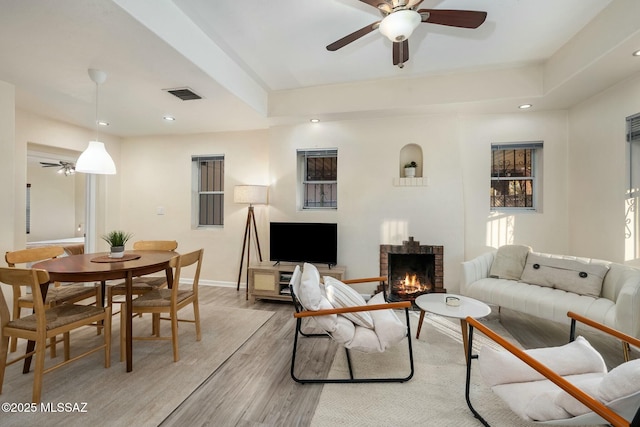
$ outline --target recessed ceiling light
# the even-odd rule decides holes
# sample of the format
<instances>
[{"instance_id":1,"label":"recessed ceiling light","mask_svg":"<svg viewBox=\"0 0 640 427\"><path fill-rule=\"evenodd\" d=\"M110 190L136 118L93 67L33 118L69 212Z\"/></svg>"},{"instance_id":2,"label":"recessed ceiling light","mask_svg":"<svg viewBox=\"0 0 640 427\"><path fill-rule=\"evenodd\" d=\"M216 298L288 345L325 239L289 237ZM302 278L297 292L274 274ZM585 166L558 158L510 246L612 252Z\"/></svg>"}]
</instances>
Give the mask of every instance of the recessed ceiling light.
<instances>
[{"instance_id":1,"label":"recessed ceiling light","mask_svg":"<svg viewBox=\"0 0 640 427\"><path fill-rule=\"evenodd\" d=\"M175 121L175 117L171 116L165 116L162 118L166 121Z\"/></svg>"},{"instance_id":2,"label":"recessed ceiling light","mask_svg":"<svg viewBox=\"0 0 640 427\"><path fill-rule=\"evenodd\" d=\"M640 50L638 50L632 53L634 54L631 55L636 56L640 56Z\"/></svg>"},{"instance_id":3,"label":"recessed ceiling light","mask_svg":"<svg viewBox=\"0 0 640 427\"><path fill-rule=\"evenodd\" d=\"M97 121L97 124L101 126L109 126L109 123L105 121Z\"/></svg>"},{"instance_id":4,"label":"recessed ceiling light","mask_svg":"<svg viewBox=\"0 0 640 427\"><path fill-rule=\"evenodd\" d=\"M316 118L314 118L310 119L310 122L313 123L319 123L320 121L320 120Z\"/></svg>"},{"instance_id":5,"label":"recessed ceiling light","mask_svg":"<svg viewBox=\"0 0 640 427\"><path fill-rule=\"evenodd\" d=\"M527 109L532 107L532 104L523 104L518 107L518 108L523 109Z\"/></svg>"}]
</instances>

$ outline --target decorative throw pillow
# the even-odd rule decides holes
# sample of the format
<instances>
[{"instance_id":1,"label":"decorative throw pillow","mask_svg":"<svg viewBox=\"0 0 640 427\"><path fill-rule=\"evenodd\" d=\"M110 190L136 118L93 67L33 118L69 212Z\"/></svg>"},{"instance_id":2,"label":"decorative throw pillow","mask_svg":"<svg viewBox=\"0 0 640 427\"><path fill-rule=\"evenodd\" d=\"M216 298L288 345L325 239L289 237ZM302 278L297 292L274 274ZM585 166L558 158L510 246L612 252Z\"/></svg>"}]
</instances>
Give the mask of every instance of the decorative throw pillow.
<instances>
[{"instance_id":1,"label":"decorative throw pillow","mask_svg":"<svg viewBox=\"0 0 640 427\"><path fill-rule=\"evenodd\" d=\"M604 403L608 403L631 394L640 392L640 359L636 359L624 363L614 368L603 378L598 391L600 398Z\"/></svg>"},{"instance_id":2,"label":"decorative throw pillow","mask_svg":"<svg viewBox=\"0 0 640 427\"><path fill-rule=\"evenodd\" d=\"M519 280L525 266L527 256L531 249L529 246L519 245L504 245L499 248L490 268L489 277L495 278L515 280Z\"/></svg>"},{"instance_id":3,"label":"decorative throw pillow","mask_svg":"<svg viewBox=\"0 0 640 427\"><path fill-rule=\"evenodd\" d=\"M352 288L338 280L330 276L324 276L324 282L325 292L327 298L334 308L340 308L358 306L365 306L367 304L363 297L356 291ZM374 326L373 320L369 312L364 311L360 312L348 313L341 314L358 325L372 329Z\"/></svg>"},{"instance_id":4,"label":"decorative throw pillow","mask_svg":"<svg viewBox=\"0 0 640 427\"><path fill-rule=\"evenodd\" d=\"M317 311L320 307L322 296L320 285L320 276L316 267L312 264L304 263L299 292L298 295L298 299L302 305L306 310Z\"/></svg>"},{"instance_id":5,"label":"decorative throw pillow","mask_svg":"<svg viewBox=\"0 0 640 427\"><path fill-rule=\"evenodd\" d=\"M531 252L528 256L520 281L541 286L551 287L578 294L596 298L600 296L604 278L609 269L609 264L592 260L557 258Z\"/></svg>"}]
</instances>

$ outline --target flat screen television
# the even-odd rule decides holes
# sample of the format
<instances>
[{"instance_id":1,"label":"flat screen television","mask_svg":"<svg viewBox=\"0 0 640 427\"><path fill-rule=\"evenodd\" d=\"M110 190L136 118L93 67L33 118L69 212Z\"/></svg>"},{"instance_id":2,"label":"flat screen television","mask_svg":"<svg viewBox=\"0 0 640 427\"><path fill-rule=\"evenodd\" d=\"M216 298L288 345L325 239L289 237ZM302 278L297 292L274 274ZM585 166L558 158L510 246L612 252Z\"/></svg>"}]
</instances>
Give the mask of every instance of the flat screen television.
<instances>
[{"instance_id":1,"label":"flat screen television","mask_svg":"<svg viewBox=\"0 0 640 427\"><path fill-rule=\"evenodd\" d=\"M337 224L333 223L275 222L270 222L270 260L276 262L303 262L333 265L337 265Z\"/></svg>"}]
</instances>

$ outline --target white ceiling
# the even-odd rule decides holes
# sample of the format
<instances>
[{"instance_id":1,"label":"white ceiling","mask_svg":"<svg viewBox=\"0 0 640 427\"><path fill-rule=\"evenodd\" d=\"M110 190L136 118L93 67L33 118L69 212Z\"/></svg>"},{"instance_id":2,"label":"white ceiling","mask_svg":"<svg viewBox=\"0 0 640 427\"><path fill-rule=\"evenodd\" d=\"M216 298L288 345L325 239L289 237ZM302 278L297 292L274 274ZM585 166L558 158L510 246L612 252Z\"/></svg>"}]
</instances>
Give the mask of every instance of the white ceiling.
<instances>
[{"instance_id":1,"label":"white ceiling","mask_svg":"<svg viewBox=\"0 0 640 427\"><path fill-rule=\"evenodd\" d=\"M338 88L359 82L389 82L413 79L417 81L447 74L544 64L611 4L612 0L424 0L419 8L487 10L487 21L475 31L422 23L409 40L410 60L402 70L392 65L391 43L376 31L333 53L324 46L381 18L378 10L358 0L172 0L0 0L0 80L15 84L17 107L92 129L95 121L95 86L86 73L89 67L107 71L108 79L100 88L99 116L111 124L104 132L124 136L204 132L264 128L274 123L270 114L274 95L307 88ZM598 79L619 79L640 70L640 60L634 65L598 64ZM205 99L182 102L162 89L188 86ZM614 44L621 45L620 37L599 52L611 52ZM161 120L168 113L178 119L171 123ZM613 0L613 2L633 4L638 0ZM608 33L596 40L608 42Z\"/></svg>"}]
</instances>

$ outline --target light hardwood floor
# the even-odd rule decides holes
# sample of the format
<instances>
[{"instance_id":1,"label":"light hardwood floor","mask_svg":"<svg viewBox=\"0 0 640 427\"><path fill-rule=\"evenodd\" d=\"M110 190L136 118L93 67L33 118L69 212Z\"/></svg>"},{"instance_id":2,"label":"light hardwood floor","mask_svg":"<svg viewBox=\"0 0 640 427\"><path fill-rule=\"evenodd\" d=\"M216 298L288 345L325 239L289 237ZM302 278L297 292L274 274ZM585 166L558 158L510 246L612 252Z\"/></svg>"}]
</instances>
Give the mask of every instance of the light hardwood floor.
<instances>
[{"instance_id":1,"label":"light hardwood floor","mask_svg":"<svg viewBox=\"0 0 640 427\"><path fill-rule=\"evenodd\" d=\"M246 301L243 289L239 292L232 288L201 286L200 291L200 301L222 306L274 311L275 315L175 410L161 425L172 426L309 426L322 390L322 385L311 384L299 385L292 380L289 373L295 324L292 314L294 309L291 303L263 301L259 300L253 305ZM568 339L569 327L504 309L500 313L502 325L526 348L565 344ZM307 341L298 353L300 366L305 366L305 372L315 372L320 376L327 374L338 347L329 339L316 339ZM580 332L600 351L610 368L623 362L621 347L617 341L603 336L595 331L579 328ZM639 353L633 350L632 355L636 359Z\"/></svg>"}]
</instances>

